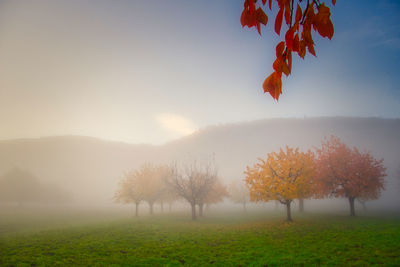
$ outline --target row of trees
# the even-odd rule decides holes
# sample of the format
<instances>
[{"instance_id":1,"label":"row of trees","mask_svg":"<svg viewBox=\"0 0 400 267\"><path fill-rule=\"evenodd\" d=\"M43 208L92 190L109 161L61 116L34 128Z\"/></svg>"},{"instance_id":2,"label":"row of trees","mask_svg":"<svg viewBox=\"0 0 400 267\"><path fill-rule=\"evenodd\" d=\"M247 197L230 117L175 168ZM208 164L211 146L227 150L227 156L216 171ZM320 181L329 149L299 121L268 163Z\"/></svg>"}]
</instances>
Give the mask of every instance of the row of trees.
<instances>
[{"instance_id":1,"label":"row of trees","mask_svg":"<svg viewBox=\"0 0 400 267\"><path fill-rule=\"evenodd\" d=\"M139 213L139 205L143 202L147 202L150 208L150 214L153 214L153 207L156 202L160 203L162 211L164 207L164 203L168 203L170 207L174 201L179 197L166 186L164 181L170 175L170 170L165 166L157 166L147 163L141 166L138 170L134 170L126 173L120 182L114 198L116 202L125 203L135 203L135 213L137 217Z\"/></svg>"},{"instance_id":2,"label":"row of trees","mask_svg":"<svg viewBox=\"0 0 400 267\"><path fill-rule=\"evenodd\" d=\"M123 203L135 203L136 208L135 214L138 216L139 205L143 202L147 202L150 208L150 214L153 214L153 205L158 201L163 208L163 203L167 203L171 206L173 202L179 199L183 199L191 206L192 212L192 219L195 220L199 216L203 216L203 209L205 205L210 205L222 201L224 197L228 197L228 192L226 188L219 180L215 167L211 164L199 164L196 162L179 168L176 164L172 166L160 165L155 165L148 163L143 165L137 170L126 173L120 183L115 195L115 201ZM196 211L196 206L198 209L198 214Z\"/></svg>"},{"instance_id":3,"label":"row of trees","mask_svg":"<svg viewBox=\"0 0 400 267\"><path fill-rule=\"evenodd\" d=\"M287 220L291 221L291 204L295 199L299 199L301 209L303 200L308 198L339 197L344 197L348 199L350 207L350 215L355 216L354 203L356 199L362 201L379 198L380 191L384 188L385 167L383 165L383 159L377 160L368 152L361 152L356 148L351 148L341 142L339 138L333 136L324 142L315 152L310 151L302 152L297 148L291 148L287 146L285 150L269 153L266 159L260 159L254 166L248 167L245 172L246 176L245 180L250 192L250 201L264 201L275 200L285 205L287 212Z\"/></svg>"}]
</instances>

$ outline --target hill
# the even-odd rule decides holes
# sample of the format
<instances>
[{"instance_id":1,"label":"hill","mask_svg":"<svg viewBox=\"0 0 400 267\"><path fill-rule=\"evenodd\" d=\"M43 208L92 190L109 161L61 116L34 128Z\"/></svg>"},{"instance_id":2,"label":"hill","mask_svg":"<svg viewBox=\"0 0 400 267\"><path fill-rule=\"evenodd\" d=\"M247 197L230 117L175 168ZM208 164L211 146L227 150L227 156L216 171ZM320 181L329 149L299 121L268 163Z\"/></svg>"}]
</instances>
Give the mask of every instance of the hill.
<instances>
[{"instance_id":1,"label":"hill","mask_svg":"<svg viewBox=\"0 0 400 267\"><path fill-rule=\"evenodd\" d=\"M250 122L212 126L200 130L190 135L159 146L147 145L138 145L107 141L89 137L70 136L0 141L0 173L4 172L13 167L19 167L28 169L43 179L57 184L71 192L76 200L97 203L110 203L119 178L123 172L136 167L142 163L148 161L168 163L175 160L179 161L214 157L217 164L221 177L227 182L233 179L243 178L243 171L246 165L251 164L259 157L264 157L267 153L285 145L298 146L303 149L313 148L319 145L324 138L334 134L350 145L356 146L363 150L371 151L374 156L385 159L384 164L388 169L387 188L381 201L392 203L397 198L398 186L395 182L394 176L396 169L400 164L400 119L327 117L297 119L293 118L277 119L269 119Z\"/></svg>"}]
</instances>

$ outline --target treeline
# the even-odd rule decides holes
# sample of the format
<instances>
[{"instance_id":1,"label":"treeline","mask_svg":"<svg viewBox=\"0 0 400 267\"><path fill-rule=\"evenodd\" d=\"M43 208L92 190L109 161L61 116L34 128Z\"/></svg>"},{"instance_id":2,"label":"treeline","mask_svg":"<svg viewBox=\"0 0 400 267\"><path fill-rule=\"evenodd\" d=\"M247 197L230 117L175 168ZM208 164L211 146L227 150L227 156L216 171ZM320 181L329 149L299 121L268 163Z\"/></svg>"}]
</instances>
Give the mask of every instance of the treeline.
<instances>
[{"instance_id":1,"label":"treeline","mask_svg":"<svg viewBox=\"0 0 400 267\"><path fill-rule=\"evenodd\" d=\"M153 207L155 203L160 203L162 211L164 203L168 203L170 207L174 201L181 199L189 203L192 209L192 219L195 220L197 216L203 216L203 209L205 205L210 205L222 201L224 197L228 196L228 192L225 186L221 183L213 164L199 164L195 162L184 166L180 168L176 165L172 166L160 165L156 165L149 163L142 165L139 169L126 173L120 182L115 195L115 201L123 203L135 203L135 215L139 216L139 207L142 202L147 202L150 209L150 214L153 214ZM198 214L196 211L197 206Z\"/></svg>"},{"instance_id":2,"label":"treeline","mask_svg":"<svg viewBox=\"0 0 400 267\"><path fill-rule=\"evenodd\" d=\"M215 166L209 163L205 164L194 163L179 167L175 164L170 166L146 164L142 165L140 169L127 173L121 181L115 196L116 202L131 203L136 203L136 216L141 202L148 202L152 214L154 203L171 203L179 199L184 199L190 205L193 221L198 216L203 216L203 206L221 202L224 197L229 197L233 202L242 204L245 211L248 201L259 202L276 201L286 206L287 220L292 221L291 205L295 199L299 201L300 211L303 211L304 199L319 199L327 197L343 197L349 200L350 216L355 216L355 199L364 205L365 201L378 198L384 186L385 168L383 164L383 159L379 160L374 158L369 152L361 152L356 147L351 148L342 142L339 138L332 136L323 142L320 148L303 152L296 148L287 147L277 152L270 152L265 159L260 159L252 166L246 167L244 183L234 182L228 188L222 184L217 174Z\"/></svg>"}]
</instances>

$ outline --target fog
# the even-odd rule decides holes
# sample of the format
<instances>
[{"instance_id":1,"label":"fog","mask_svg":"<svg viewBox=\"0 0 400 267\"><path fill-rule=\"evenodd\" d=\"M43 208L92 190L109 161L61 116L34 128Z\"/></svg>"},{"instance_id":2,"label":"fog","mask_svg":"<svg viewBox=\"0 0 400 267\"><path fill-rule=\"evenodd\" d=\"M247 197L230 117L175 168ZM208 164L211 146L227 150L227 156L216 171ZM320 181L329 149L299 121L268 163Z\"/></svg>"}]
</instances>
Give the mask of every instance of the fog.
<instances>
[{"instance_id":1,"label":"fog","mask_svg":"<svg viewBox=\"0 0 400 267\"><path fill-rule=\"evenodd\" d=\"M325 117L323 118L281 119L271 119L207 127L185 137L160 145L131 144L97 139L89 137L71 136L46 137L35 139L21 139L0 141L1 207L19 206L36 207L45 205L50 206L87 207L125 210L129 213L133 209L132 205L115 204L114 197L119 182L125 173L136 169L144 163L163 164L170 164L174 162L188 162L195 160L213 159L218 170L218 177L227 188L234 181L244 181L246 167L255 163L259 157L265 158L267 154L287 145L304 149L315 150L325 138L334 135L338 137L349 146L354 146L363 151L369 151L375 158L384 159L383 163L386 168L385 187L378 199L366 202L369 211L400 211L399 195L400 181L397 177L397 172L400 165L400 141L398 137L400 130L400 119ZM307 211L329 211L347 212L348 204L346 199L325 198L305 201ZM211 205L210 209L236 209L240 211L240 205L233 204L226 196L221 203ZM189 211L189 207L182 199L173 203L173 210ZM249 209L256 208L276 209L273 204L249 203ZM357 210L363 211L361 203L356 203ZM141 209L146 211L147 205L143 204ZM296 210L297 202L292 209Z\"/></svg>"},{"instance_id":2,"label":"fog","mask_svg":"<svg viewBox=\"0 0 400 267\"><path fill-rule=\"evenodd\" d=\"M150 0L0 0L0 266L371 266L400 266L400 48L400 0L367 1L304 0L220 0L216 1Z\"/></svg>"}]
</instances>

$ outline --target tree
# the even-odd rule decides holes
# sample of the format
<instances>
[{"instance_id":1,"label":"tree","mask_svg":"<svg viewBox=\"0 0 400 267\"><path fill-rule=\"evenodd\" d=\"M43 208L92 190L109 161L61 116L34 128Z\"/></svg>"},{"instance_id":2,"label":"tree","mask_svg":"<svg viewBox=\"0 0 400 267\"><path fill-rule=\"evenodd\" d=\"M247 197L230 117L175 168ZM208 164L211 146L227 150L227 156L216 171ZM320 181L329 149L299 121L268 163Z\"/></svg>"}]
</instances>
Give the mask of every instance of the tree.
<instances>
[{"instance_id":1,"label":"tree","mask_svg":"<svg viewBox=\"0 0 400 267\"><path fill-rule=\"evenodd\" d=\"M245 172L246 176L246 182L250 192L250 201L262 201L277 200L286 206L287 212L287 220L292 222L291 213L291 204L294 199L303 198L305 192L312 191L312 180L315 172L314 155L311 151L305 152L300 152L298 148L291 148L286 145L286 152L282 149L277 153L275 152L269 153L266 160L261 159L252 167L247 167Z\"/></svg>"},{"instance_id":2,"label":"tree","mask_svg":"<svg viewBox=\"0 0 400 267\"><path fill-rule=\"evenodd\" d=\"M155 202L161 199L166 189L164 181L169 174L169 169L164 165L157 166L150 163L145 163L137 170L127 173L120 183L114 198L117 202L128 203L132 202L136 204L136 215L138 215L138 210L140 202L143 201L147 202L149 206L149 210L150 214L153 214L153 206Z\"/></svg>"},{"instance_id":3,"label":"tree","mask_svg":"<svg viewBox=\"0 0 400 267\"><path fill-rule=\"evenodd\" d=\"M150 163L146 163L141 166L137 172L138 180L142 188L143 192L143 200L147 202L149 206L149 210L150 214L153 214L153 207L155 202L159 200L162 196L165 189L165 180L169 174L169 168L163 165L157 166Z\"/></svg>"},{"instance_id":4,"label":"tree","mask_svg":"<svg viewBox=\"0 0 400 267\"><path fill-rule=\"evenodd\" d=\"M170 174L167 174L164 179L163 182L163 189L160 195L158 202L160 203L162 213L164 210L164 203L167 203L169 207L169 212L171 212L172 206L173 203L179 199L179 197L175 191L170 187L168 185L166 180L168 179L168 175Z\"/></svg>"},{"instance_id":5,"label":"tree","mask_svg":"<svg viewBox=\"0 0 400 267\"><path fill-rule=\"evenodd\" d=\"M167 183L176 193L178 195L184 199L190 204L192 212L192 220L196 220L196 206L203 202L205 198L213 186L217 178L217 173L215 168L210 164L200 165L196 162L185 166L181 172L176 165L170 168L171 172Z\"/></svg>"},{"instance_id":6,"label":"tree","mask_svg":"<svg viewBox=\"0 0 400 267\"><path fill-rule=\"evenodd\" d=\"M284 18L287 28L284 39L276 47L276 59L273 64L273 73L265 79L263 86L264 92L269 92L272 97L277 100L282 92L282 73L287 76L291 73L292 65L292 53L297 53L300 57L304 59L307 49L312 55L316 56L312 34L312 30L319 33L322 37L332 38L334 33L334 28L330 18L330 8L325 5L325 3L318 0L268 0L269 9L272 10L272 2L277 3L279 9L276 15L275 22L275 32L280 35L283 20ZM255 27L261 36L261 24L267 25L268 21L268 17L264 11L267 0L244 0L244 8L240 18L242 27ZM334 6L337 0L332 0Z\"/></svg>"},{"instance_id":7,"label":"tree","mask_svg":"<svg viewBox=\"0 0 400 267\"><path fill-rule=\"evenodd\" d=\"M246 205L249 201L250 200L249 191L245 185L242 181L238 181L234 180L230 185L228 189L229 193L229 196L232 202L240 204L244 205L243 206L243 211L246 211Z\"/></svg>"},{"instance_id":8,"label":"tree","mask_svg":"<svg viewBox=\"0 0 400 267\"><path fill-rule=\"evenodd\" d=\"M345 144L341 142L339 138L331 135L330 139L323 142L321 148L317 150L317 182L322 192L328 195L336 197L343 197L348 198L350 209L350 216L355 216L355 210L354 203L355 199L378 199L381 190L384 189L385 168L383 165L383 159L379 160L375 159L369 152L362 153L356 148L351 149Z\"/></svg>"},{"instance_id":9,"label":"tree","mask_svg":"<svg viewBox=\"0 0 400 267\"><path fill-rule=\"evenodd\" d=\"M116 202L126 204L131 203L135 203L135 216L139 216L139 204L143 201L144 197L143 192L144 192L143 187L138 175L137 171L132 171L125 174L123 178L119 183L118 188L115 194L114 198Z\"/></svg>"},{"instance_id":10,"label":"tree","mask_svg":"<svg viewBox=\"0 0 400 267\"><path fill-rule=\"evenodd\" d=\"M204 203L208 208L211 204L215 204L223 201L225 197L229 196L226 186L221 183L219 179L216 178L215 182L214 183L209 191L205 196L204 199L199 200L199 205L198 203L199 209L199 216L202 217L203 215L203 209Z\"/></svg>"}]
</instances>

